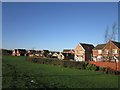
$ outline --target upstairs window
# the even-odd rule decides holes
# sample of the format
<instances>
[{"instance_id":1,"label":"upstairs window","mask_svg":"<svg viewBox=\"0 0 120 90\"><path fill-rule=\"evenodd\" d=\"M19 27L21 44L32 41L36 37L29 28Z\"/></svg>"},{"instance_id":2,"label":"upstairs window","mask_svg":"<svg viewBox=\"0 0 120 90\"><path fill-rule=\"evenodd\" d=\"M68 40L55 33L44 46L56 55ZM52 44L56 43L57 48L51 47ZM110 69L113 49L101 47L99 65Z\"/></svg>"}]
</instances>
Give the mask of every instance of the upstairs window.
<instances>
[{"instance_id":1,"label":"upstairs window","mask_svg":"<svg viewBox=\"0 0 120 90\"><path fill-rule=\"evenodd\" d=\"M113 54L117 54L117 49L113 49L112 52Z\"/></svg>"},{"instance_id":2,"label":"upstairs window","mask_svg":"<svg viewBox=\"0 0 120 90\"><path fill-rule=\"evenodd\" d=\"M105 51L105 54L109 54L107 53L109 52L107 48Z\"/></svg>"},{"instance_id":3,"label":"upstairs window","mask_svg":"<svg viewBox=\"0 0 120 90\"><path fill-rule=\"evenodd\" d=\"M82 51L80 51L80 53L85 53Z\"/></svg>"},{"instance_id":4,"label":"upstairs window","mask_svg":"<svg viewBox=\"0 0 120 90\"><path fill-rule=\"evenodd\" d=\"M102 50L98 50L98 54L102 54Z\"/></svg>"},{"instance_id":5,"label":"upstairs window","mask_svg":"<svg viewBox=\"0 0 120 90\"><path fill-rule=\"evenodd\" d=\"M78 53L78 50L76 50L76 53Z\"/></svg>"}]
</instances>

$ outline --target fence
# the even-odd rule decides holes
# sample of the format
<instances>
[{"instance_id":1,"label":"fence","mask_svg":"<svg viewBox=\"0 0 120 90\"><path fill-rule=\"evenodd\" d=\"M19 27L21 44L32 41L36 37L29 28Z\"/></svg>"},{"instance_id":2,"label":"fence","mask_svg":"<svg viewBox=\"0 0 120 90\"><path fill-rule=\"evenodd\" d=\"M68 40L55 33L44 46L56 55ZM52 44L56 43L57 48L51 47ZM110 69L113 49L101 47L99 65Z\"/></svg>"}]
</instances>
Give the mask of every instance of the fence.
<instances>
[{"instance_id":1,"label":"fence","mask_svg":"<svg viewBox=\"0 0 120 90\"><path fill-rule=\"evenodd\" d=\"M120 71L120 63L108 62L101 62L89 61L89 63L94 64L97 66L102 67L109 67L114 70L116 71Z\"/></svg>"}]
</instances>

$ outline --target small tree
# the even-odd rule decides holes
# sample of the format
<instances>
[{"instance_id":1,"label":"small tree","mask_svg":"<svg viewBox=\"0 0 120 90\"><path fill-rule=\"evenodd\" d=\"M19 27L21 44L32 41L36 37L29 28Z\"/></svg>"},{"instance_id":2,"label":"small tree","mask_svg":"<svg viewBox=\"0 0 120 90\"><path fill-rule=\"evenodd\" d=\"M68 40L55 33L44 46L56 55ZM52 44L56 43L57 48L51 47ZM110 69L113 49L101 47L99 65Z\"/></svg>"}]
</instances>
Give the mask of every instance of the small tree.
<instances>
[{"instance_id":1,"label":"small tree","mask_svg":"<svg viewBox=\"0 0 120 90\"><path fill-rule=\"evenodd\" d=\"M47 57L49 52L48 50L44 50L43 56Z\"/></svg>"}]
</instances>

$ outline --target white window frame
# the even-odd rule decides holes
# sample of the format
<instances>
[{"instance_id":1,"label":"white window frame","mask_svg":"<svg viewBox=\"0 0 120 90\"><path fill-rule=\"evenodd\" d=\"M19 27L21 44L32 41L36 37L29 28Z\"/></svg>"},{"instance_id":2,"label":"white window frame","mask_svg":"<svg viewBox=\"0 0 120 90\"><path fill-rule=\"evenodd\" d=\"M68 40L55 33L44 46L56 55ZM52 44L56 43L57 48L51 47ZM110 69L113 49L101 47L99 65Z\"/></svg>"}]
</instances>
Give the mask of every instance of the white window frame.
<instances>
[{"instance_id":1,"label":"white window frame","mask_svg":"<svg viewBox=\"0 0 120 90\"><path fill-rule=\"evenodd\" d=\"M112 54L117 54L117 49L112 49Z\"/></svg>"},{"instance_id":2,"label":"white window frame","mask_svg":"<svg viewBox=\"0 0 120 90\"><path fill-rule=\"evenodd\" d=\"M98 54L102 54L102 50L98 50Z\"/></svg>"},{"instance_id":3,"label":"white window frame","mask_svg":"<svg viewBox=\"0 0 120 90\"><path fill-rule=\"evenodd\" d=\"M78 53L78 50L76 50L76 53Z\"/></svg>"},{"instance_id":4,"label":"white window frame","mask_svg":"<svg viewBox=\"0 0 120 90\"><path fill-rule=\"evenodd\" d=\"M105 49L105 54L108 54L109 50L107 49Z\"/></svg>"},{"instance_id":5,"label":"white window frame","mask_svg":"<svg viewBox=\"0 0 120 90\"><path fill-rule=\"evenodd\" d=\"M84 51L79 51L80 53L84 53Z\"/></svg>"}]
</instances>

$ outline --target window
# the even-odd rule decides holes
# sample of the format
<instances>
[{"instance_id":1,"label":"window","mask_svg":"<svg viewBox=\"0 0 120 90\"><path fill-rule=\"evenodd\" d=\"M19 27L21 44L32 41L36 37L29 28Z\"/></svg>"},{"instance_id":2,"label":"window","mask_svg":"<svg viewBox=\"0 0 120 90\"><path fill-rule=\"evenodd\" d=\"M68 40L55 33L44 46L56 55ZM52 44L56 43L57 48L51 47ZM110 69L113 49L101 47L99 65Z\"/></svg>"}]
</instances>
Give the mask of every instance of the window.
<instances>
[{"instance_id":1,"label":"window","mask_svg":"<svg viewBox=\"0 0 120 90\"><path fill-rule=\"evenodd\" d=\"M78 50L76 50L76 53L78 53Z\"/></svg>"},{"instance_id":2,"label":"window","mask_svg":"<svg viewBox=\"0 0 120 90\"><path fill-rule=\"evenodd\" d=\"M98 54L102 54L102 50L98 50Z\"/></svg>"},{"instance_id":3,"label":"window","mask_svg":"<svg viewBox=\"0 0 120 90\"><path fill-rule=\"evenodd\" d=\"M106 48L105 53L106 54L108 54L108 50Z\"/></svg>"},{"instance_id":4,"label":"window","mask_svg":"<svg viewBox=\"0 0 120 90\"><path fill-rule=\"evenodd\" d=\"M113 54L117 54L117 49L113 49L112 52Z\"/></svg>"},{"instance_id":5,"label":"window","mask_svg":"<svg viewBox=\"0 0 120 90\"><path fill-rule=\"evenodd\" d=\"M99 56L97 57L98 61L102 61L102 56Z\"/></svg>"},{"instance_id":6,"label":"window","mask_svg":"<svg viewBox=\"0 0 120 90\"><path fill-rule=\"evenodd\" d=\"M80 51L80 53L83 53L83 51Z\"/></svg>"}]
</instances>

